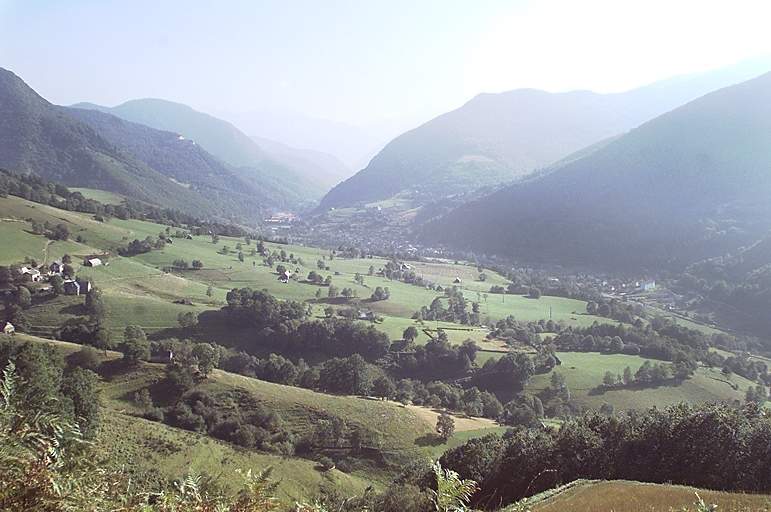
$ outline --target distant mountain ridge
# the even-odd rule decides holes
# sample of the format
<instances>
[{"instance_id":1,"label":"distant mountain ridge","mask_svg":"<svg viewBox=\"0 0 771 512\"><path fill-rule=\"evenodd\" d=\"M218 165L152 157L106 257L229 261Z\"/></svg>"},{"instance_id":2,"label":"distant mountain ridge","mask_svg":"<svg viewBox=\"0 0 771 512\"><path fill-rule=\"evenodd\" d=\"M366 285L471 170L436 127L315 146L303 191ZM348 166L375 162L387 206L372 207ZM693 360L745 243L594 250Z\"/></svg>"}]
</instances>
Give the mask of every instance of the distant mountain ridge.
<instances>
[{"instance_id":1,"label":"distant mountain ridge","mask_svg":"<svg viewBox=\"0 0 771 512\"><path fill-rule=\"evenodd\" d=\"M422 228L426 239L476 251L512 256L519 259L618 268L667 268L680 269L692 262L731 252L742 246L751 245L771 231L771 112L771 73L716 91L663 115L581 157L573 158L541 176L506 188L462 207Z\"/></svg>"},{"instance_id":2,"label":"distant mountain ridge","mask_svg":"<svg viewBox=\"0 0 771 512\"><path fill-rule=\"evenodd\" d=\"M258 171L262 178L268 180L294 203L301 204L318 199L347 173L344 165L330 160L329 156L312 155L284 146L277 150L275 142L264 140L258 141L246 135L230 123L182 104L160 99L150 98L131 100L114 107L108 107L87 103L79 103L72 107L96 110L114 115L123 119L158 129L178 133L196 142L213 155L232 166L239 168L245 176ZM328 177L330 172L339 176L338 179ZM318 164L316 159L324 161Z\"/></svg>"},{"instance_id":3,"label":"distant mountain ridge","mask_svg":"<svg viewBox=\"0 0 771 512\"><path fill-rule=\"evenodd\" d=\"M200 146L176 133L158 130L139 124L129 122L115 116L94 110L61 107L70 115L91 127L105 139L123 152L129 154L149 167L172 179L176 183L200 192L217 204L226 204L247 216L258 217L264 212L266 207L287 207L259 183L244 177L236 170L211 155Z\"/></svg>"},{"instance_id":4,"label":"distant mountain ridge","mask_svg":"<svg viewBox=\"0 0 771 512\"><path fill-rule=\"evenodd\" d=\"M193 190L172 182L169 178L113 145L91 127L70 115L67 109L53 105L41 97L12 72L0 68L0 166L16 172L29 172L70 185L105 189L139 200L189 211L195 209L204 214L216 214L218 208Z\"/></svg>"},{"instance_id":5,"label":"distant mountain ridge","mask_svg":"<svg viewBox=\"0 0 771 512\"><path fill-rule=\"evenodd\" d=\"M41 97L12 72L0 68L0 166L16 172L30 172L67 185L102 189L118 193L130 198L195 214L257 221L271 210L295 208L308 201L298 197L296 184L285 182L257 169L236 167L223 162L210 154L200 146L174 132L163 131L127 121L100 111L55 106Z\"/></svg>"},{"instance_id":6,"label":"distant mountain ridge","mask_svg":"<svg viewBox=\"0 0 771 512\"><path fill-rule=\"evenodd\" d=\"M350 176L352 172L343 162L333 155L316 150L291 147L280 142L255 136L251 136L261 149L273 159L291 168L302 169L304 173L311 174L327 191Z\"/></svg>"},{"instance_id":7,"label":"distant mountain ridge","mask_svg":"<svg viewBox=\"0 0 771 512\"><path fill-rule=\"evenodd\" d=\"M518 179L600 141L623 133L655 117L713 90L757 75L771 68L771 63L764 60L754 64L668 80L623 93L599 94L587 91L552 93L531 89L522 89L496 94L479 94L460 108L442 115L394 139L362 170L330 191L321 201L321 209L359 205L388 198L407 191L424 197L424 203L479 187L498 185Z\"/></svg>"}]
</instances>

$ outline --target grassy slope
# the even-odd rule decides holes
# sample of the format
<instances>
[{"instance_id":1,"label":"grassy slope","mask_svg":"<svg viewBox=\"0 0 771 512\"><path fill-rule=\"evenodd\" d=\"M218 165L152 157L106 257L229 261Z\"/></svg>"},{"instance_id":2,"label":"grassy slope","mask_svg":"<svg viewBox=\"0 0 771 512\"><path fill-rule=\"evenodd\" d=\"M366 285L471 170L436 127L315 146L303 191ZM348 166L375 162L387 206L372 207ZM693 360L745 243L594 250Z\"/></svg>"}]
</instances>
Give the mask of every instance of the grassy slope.
<instances>
[{"instance_id":1,"label":"grassy slope","mask_svg":"<svg viewBox=\"0 0 771 512\"><path fill-rule=\"evenodd\" d=\"M684 509L695 510L694 503L697 499L696 493L703 498L706 503L717 504L720 512L755 512L771 510L771 495L752 495L704 490L685 486L643 483L626 481L600 481L598 482L578 482L562 491L544 498L529 509L533 512L667 512ZM504 510L514 510L510 507Z\"/></svg>"},{"instance_id":2,"label":"grassy slope","mask_svg":"<svg viewBox=\"0 0 771 512\"><path fill-rule=\"evenodd\" d=\"M601 383L605 372L610 371L615 374L623 374L624 368L629 366L634 374L646 359L638 356L615 354L561 352L557 354L563 363L554 370L564 375L573 398L587 407L597 408L606 402L614 406L616 410L641 409L657 406L662 407L682 401L695 402L703 402L723 400L743 400L747 388L752 383L737 374L726 379L718 369L699 368L693 377L678 386L662 386L653 388L613 390L596 395L592 390ZM528 391L536 392L548 387L552 373L534 376L527 386Z\"/></svg>"},{"instance_id":3,"label":"grassy slope","mask_svg":"<svg viewBox=\"0 0 771 512\"><path fill-rule=\"evenodd\" d=\"M239 480L236 470L250 470L257 471L272 468L272 477L279 482L278 497L288 504L316 494L321 486L331 485L345 494L358 494L371 484L360 476L348 475L337 470L322 472L315 469L316 463L304 459L283 457L241 449L205 436L127 415L113 413L105 416L98 445L102 456L111 464L130 466L132 471L140 474L154 470L167 479L178 479L188 474L204 475L217 478L221 485L237 487Z\"/></svg>"},{"instance_id":4,"label":"grassy slope","mask_svg":"<svg viewBox=\"0 0 771 512\"><path fill-rule=\"evenodd\" d=\"M69 187L71 192L79 192L86 198L95 200L105 204L109 204L118 205L123 203L124 197L118 194L111 192L97 189L87 188Z\"/></svg>"},{"instance_id":5,"label":"grassy slope","mask_svg":"<svg viewBox=\"0 0 771 512\"><path fill-rule=\"evenodd\" d=\"M342 417L348 424L362 427L378 433L386 452L397 454L407 454L433 456L440 454L447 446L429 443L436 421L437 413L423 408L403 406L397 403L359 397L330 395L301 388L271 383L222 371L216 369L202 387L215 393L235 389L246 391L271 410L277 412L284 420L288 429L299 436L312 430L319 419L326 417ZM127 374L119 374L109 378L104 388L104 397L111 409L136 412L130 397L137 391L161 379L163 375L163 365L148 364ZM449 442L454 445L471 437L504 430L491 421L480 418L457 418L460 437Z\"/></svg>"},{"instance_id":6,"label":"grassy slope","mask_svg":"<svg viewBox=\"0 0 771 512\"><path fill-rule=\"evenodd\" d=\"M197 434L142 419L132 415L137 412L131 398L136 391L154 383L163 376L163 365L146 364L136 370L105 374L101 392L104 413L99 445L100 454L107 463L127 467L136 475L145 475L151 472L168 479L179 478L189 473L220 477L223 484L235 483L235 470L274 468L274 478L280 481L280 496L288 502L315 494L320 485L331 484L346 494L356 494L374 482L386 481L394 472L373 467L358 469L349 475L338 471L320 472L313 461L246 450ZM216 370L202 387L214 392L237 388L247 391L282 417L291 431L298 435L308 432L319 418L331 416L343 417L349 424L365 427L380 433L385 452L400 455L437 457L447 448L457 446L471 438L505 430L488 420L477 418L458 418L459 432L445 444L429 442L437 413L416 407L405 407L395 403L356 397L335 396L261 381ZM53 345L65 355L78 351L81 345L18 334L15 340ZM110 351L104 357L106 361L121 357L119 353Z\"/></svg>"}]
</instances>

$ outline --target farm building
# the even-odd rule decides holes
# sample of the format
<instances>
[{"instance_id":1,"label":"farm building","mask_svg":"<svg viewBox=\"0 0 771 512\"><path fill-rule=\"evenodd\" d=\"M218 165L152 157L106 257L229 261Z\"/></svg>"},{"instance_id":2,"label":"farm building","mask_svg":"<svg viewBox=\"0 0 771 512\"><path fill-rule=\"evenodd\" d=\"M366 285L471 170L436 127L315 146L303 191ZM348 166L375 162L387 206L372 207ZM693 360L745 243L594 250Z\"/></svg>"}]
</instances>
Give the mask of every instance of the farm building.
<instances>
[{"instance_id":1,"label":"farm building","mask_svg":"<svg viewBox=\"0 0 771 512\"><path fill-rule=\"evenodd\" d=\"M279 275L278 280L283 283L288 283L292 275L290 271L287 270L280 274Z\"/></svg>"},{"instance_id":2,"label":"farm building","mask_svg":"<svg viewBox=\"0 0 771 512\"><path fill-rule=\"evenodd\" d=\"M363 320L374 321L375 317L375 315L372 311L366 310L360 310L357 316L359 320Z\"/></svg>"},{"instance_id":3,"label":"farm building","mask_svg":"<svg viewBox=\"0 0 771 512\"><path fill-rule=\"evenodd\" d=\"M77 281L73 280L65 280L63 283L63 290L66 295L80 295L81 291L81 286Z\"/></svg>"},{"instance_id":4,"label":"farm building","mask_svg":"<svg viewBox=\"0 0 771 512\"><path fill-rule=\"evenodd\" d=\"M64 270L64 264L59 260L55 260L55 261L51 263L49 267L49 271L53 274L61 274Z\"/></svg>"},{"instance_id":5,"label":"farm building","mask_svg":"<svg viewBox=\"0 0 771 512\"><path fill-rule=\"evenodd\" d=\"M456 277L453 282L455 284L461 284L462 281L461 280L459 277Z\"/></svg>"},{"instance_id":6,"label":"farm building","mask_svg":"<svg viewBox=\"0 0 771 512\"><path fill-rule=\"evenodd\" d=\"M3 330L4 334L9 336L15 334L15 328L10 322L6 322L6 323Z\"/></svg>"},{"instance_id":7,"label":"farm building","mask_svg":"<svg viewBox=\"0 0 771 512\"><path fill-rule=\"evenodd\" d=\"M173 352L170 350L165 350L151 355L149 362L155 363L159 363L168 364L172 362L173 358Z\"/></svg>"},{"instance_id":8,"label":"farm building","mask_svg":"<svg viewBox=\"0 0 771 512\"><path fill-rule=\"evenodd\" d=\"M71 280L65 280L63 284L64 293L67 295L77 295L84 294L90 292L92 287L90 281L79 281L69 279Z\"/></svg>"},{"instance_id":9,"label":"farm building","mask_svg":"<svg viewBox=\"0 0 771 512\"><path fill-rule=\"evenodd\" d=\"M43 280L43 277L40 271L36 269L31 267L24 266L19 269L20 274L26 278L33 282L39 282Z\"/></svg>"},{"instance_id":10,"label":"farm building","mask_svg":"<svg viewBox=\"0 0 771 512\"><path fill-rule=\"evenodd\" d=\"M84 261L84 266L90 267L94 267L101 266L103 263L101 259L96 257L92 257L94 258L89 258Z\"/></svg>"}]
</instances>

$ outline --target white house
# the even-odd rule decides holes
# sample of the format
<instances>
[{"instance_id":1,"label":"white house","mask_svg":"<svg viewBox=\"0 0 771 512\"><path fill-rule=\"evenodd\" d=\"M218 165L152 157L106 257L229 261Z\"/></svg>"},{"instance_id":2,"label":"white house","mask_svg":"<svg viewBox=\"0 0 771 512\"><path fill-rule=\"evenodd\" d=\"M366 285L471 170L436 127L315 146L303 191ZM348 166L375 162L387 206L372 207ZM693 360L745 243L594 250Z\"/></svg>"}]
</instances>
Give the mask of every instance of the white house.
<instances>
[{"instance_id":1,"label":"white house","mask_svg":"<svg viewBox=\"0 0 771 512\"><path fill-rule=\"evenodd\" d=\"M36 269L31 267L24 266L19 269L20 273L25 276L28 276L32 282L39 282L43 280L43 277L40 271Z\"/></svg>"},{"instance_id":2,"label":"white house","mask_svg":"<svg viewBox=\"0 0 771 512\"><path fill-rule=\"evenodd\" d=\"M6 323L3 330L4 334L10 336L14 334L15 334L15 328L10 322L6 322Z\"/></svg>"},{"instance_id":3,"label":"white house","mask_svg":"<svg viewBox=\"0 0 771 512\"><path fill-rule=\"evenodd\" d=\"M93 257L95 258L90 258L85 260L84 262L84 266L88 266L92 267L101 266L103 263L101 259L99 258Z\"/></svg>"},{"instance_id":4,"label":"white house","mask_svg":"<svg viewBox=\"0 0 771 512\"><path fill-rule=\"evenodd\" d=\"M49 269L52 274L60 274L64 271L64 265L60 260L56 260L50 264Z\"/></svg>"}]
</instances>

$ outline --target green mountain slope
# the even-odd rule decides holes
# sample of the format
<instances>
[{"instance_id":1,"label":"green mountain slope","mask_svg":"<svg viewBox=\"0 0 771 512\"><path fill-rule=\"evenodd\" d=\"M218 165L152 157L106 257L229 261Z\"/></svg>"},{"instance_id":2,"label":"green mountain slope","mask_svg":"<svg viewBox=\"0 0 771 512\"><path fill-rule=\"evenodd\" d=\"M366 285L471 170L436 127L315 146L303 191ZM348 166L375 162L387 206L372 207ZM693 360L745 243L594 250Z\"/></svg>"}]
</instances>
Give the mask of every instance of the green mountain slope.
<instances>
[{"instance_id":1,"label":"green mountain slope","mask_svg":"<svg viewBox=\"0 0 771 512\"><path fill-rule=\"evenodd\" d=\"M265 150L256 142L228 122L195 110L186 105L159 99L138 99L129 101L114 107L107 107L86 103L77 104L73 107L102 111L132 122L142 124L156 129L174 132L194 141L214 156L234 167L243 179L260 182L273 191L277 198L294 206L319 198L326 190L323 180L315 175L316 169L310 165L295 165L282 158L276 158L274 154Z\"/></svg>"},{"instance_id":2,"label":"green mountain slope","mask_svg":"<svg viewBox=\"0 0 771 512\"><path fill-rule=\"evenodd\" d=\"M500 253L525 259L622 268L670 266L675 269L702 258L723 254L761 238L771 227L771 204L767 201L771 190L771 73L749 81L714 92L645 124L584 157L576 159L539 178L509 187L462 207L442 219L428 224L423 234L431 240L480 251Z\"/></svg>"},{"instance_id":3,"label":"green mountain slope","mask_svg":"<svg viewBox=\"0 0 771 512\"><path fill-rule=\"evenodd\" d=\"M33 172L68 185L105 189L136 199L170 207L207 214L214 214L218 210L211 202L194 191L173 181L109 142L90 126L72 117L67 110L51 104L37 94L12 72L0 68L0 166L19 172Z\"/></svg>"},{"instance_id":4,"label":"green mountain slope","mask_svg":"<svg viewBox=\"0 0 771 512\"><path fill-rule=\"evenodd\" d=\"M267 206L288 206L254 179L248 179L236 170L207 153L202 147L175 133L158 130L94 110L67 108L69 114L92 128L123 153L129 154L147 166L156 170L171 179L207 197L212 203L228 207L226 211L240 213L251 218L259 218Z\"/></svg>"},{"instance_id":5,"label":"green mountain slope","mask_svg":"<svg viewBox=\"0 0 771 512\"><path fill-rule=\"evenodd\" d=\"M625 132L653 118L711 91L755 76L770 68L767 63L741 70L731 69L670 80L622 93L604 94L582 91L555 94L537 90L524 89L495 94L479 95L458 109L440 116L394 139L364 169L329 192L321 202L322 208L349 206L385 199L407 192L420 198L418 205L485 186L498 185L520 178L599 141Z\"/></svg>"}]
</instances>

